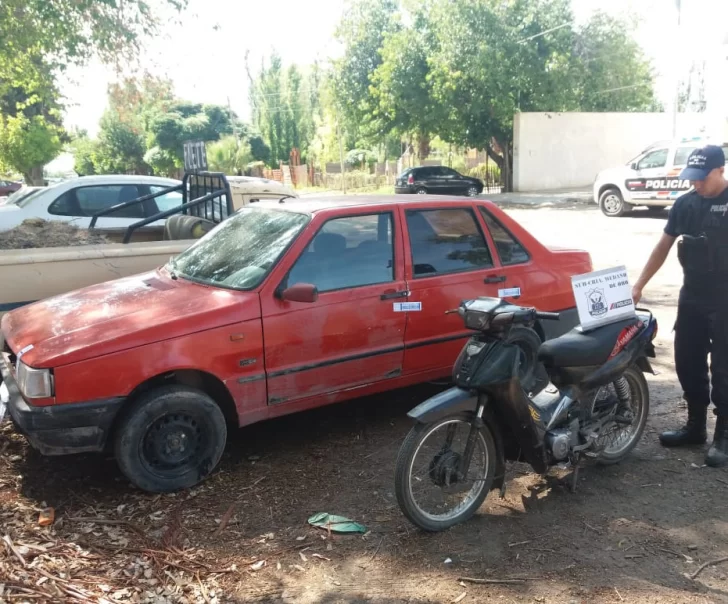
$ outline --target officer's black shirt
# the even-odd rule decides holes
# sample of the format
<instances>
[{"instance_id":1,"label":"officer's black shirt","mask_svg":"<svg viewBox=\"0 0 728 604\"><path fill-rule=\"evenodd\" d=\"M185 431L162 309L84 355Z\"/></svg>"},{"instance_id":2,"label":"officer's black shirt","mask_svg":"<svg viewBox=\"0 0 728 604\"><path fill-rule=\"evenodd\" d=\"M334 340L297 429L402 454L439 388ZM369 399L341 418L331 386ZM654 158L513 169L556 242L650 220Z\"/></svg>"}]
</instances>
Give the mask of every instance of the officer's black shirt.
<instances>
[{"instance_id":1,"label":"officer's black shirt","mask_svg":"<svg viewBox=\"0 0 728 604\"><path fill-rule=\"evenodd\" d=\"M669 236L676 237L687 235L696 237L706 233L711 237L718 238L724 246L728 241L728 188L715 198L705 198L692 191L678 198L672 207L664 231ZM705 279L691 279L691 275L686 274L680 297L680 303L697 303L703 305L724 304L728 303L728 279L723 278Z\"/></svg>"}]
</instances>

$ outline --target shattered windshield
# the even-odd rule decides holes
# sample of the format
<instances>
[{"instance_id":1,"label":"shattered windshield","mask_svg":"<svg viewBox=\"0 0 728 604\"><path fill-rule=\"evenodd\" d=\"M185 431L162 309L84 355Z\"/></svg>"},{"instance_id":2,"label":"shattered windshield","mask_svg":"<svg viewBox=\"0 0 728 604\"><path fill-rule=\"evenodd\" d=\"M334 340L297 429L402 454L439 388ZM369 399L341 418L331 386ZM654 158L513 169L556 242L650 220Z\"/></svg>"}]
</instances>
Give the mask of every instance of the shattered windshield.
<instances>
[{"instance_id":1,"label":"shattered windshield","mask_svg":"<svg viewBox=\"0 0 728 604\"><path fill-rule=\"evenodd\" d=\"M170 262L167 267L179 277L212 285L234 289L251 289L257 287L275 265L280 257L309 221L309 214L259 208L243 208Z\"/></svg>"}]
</instances>

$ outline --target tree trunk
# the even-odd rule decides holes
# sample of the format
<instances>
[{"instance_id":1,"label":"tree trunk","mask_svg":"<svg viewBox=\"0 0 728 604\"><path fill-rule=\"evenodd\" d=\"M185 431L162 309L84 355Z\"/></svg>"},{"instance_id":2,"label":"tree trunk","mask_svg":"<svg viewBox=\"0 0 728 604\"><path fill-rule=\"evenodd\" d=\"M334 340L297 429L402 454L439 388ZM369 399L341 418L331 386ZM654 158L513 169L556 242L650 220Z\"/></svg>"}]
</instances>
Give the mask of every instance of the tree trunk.
<instances>
[{"instance_id":1,"label":"tree trunk","mask_svg":"<svg viewBox=\"0 0 728 604\"><path fill-rule=\"evenodd\" d=\"M511 192L513 189L513 180L512 176L513 170L513 162L512 145L511 141L503 142L496 140L496 142L503 151L503 157L494 151L491 145L486 145L486 151L491 158L496 162L501 172L501 184L504 192Z\"/></svg>"},{"instance_id":2,"label":"tree trunk","mask_svg":"<svg viewBox=\"0 0 728 604\"><path fill-rule=\"evenodd\" d=\"M43 165L37 165L31 167L29 171L24 171L23 174L25 181L26 185L31 186L44 186Z\"/></svg>"},{"instance_id":3,"label":"tree trunk","mask_svg":"<svg viewBox=\"0 0 728 604\"><path fill-rule=\"evenodd\" d=\"M428 158L430 153L430 139L429 135L425 134L420 134L418 137L418 156L421 163Z\"/></svg>"}]
</instances>

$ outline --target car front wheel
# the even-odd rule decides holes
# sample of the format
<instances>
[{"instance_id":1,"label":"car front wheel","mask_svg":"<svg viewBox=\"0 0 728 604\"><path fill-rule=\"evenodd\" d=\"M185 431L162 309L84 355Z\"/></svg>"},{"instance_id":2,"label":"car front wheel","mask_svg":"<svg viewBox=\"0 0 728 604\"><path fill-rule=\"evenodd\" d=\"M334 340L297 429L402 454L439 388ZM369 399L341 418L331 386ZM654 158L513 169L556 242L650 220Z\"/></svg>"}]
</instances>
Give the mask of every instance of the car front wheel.
<instances>
[{"instance_id":1,"label":"car front wheel","mask_svg":"<svg viewBox=\"0 0 728 604\"><path fill-rule=\"evenodd\" d=\"M136 486L144 491L162 493L193 487L207 477L218 464L224 450L227 434L225 417L216 402L202 391L182 386L173 385L152 390L141 395L123 414L116 428L114 443L116 460L122 472Z\"/></svg>"},{"instance_id":2,"label":"car front wheel","mask_svg":"<svg viewBox=\"0 0 728 604\"><path fill-rule=\"evenodd\" d=\"M416 189L416 193L420 195L424 195L428 193L426 189L424 187L420 187Z\"/></svg>"},{"instance_id":3,"label":"car front wheel","mask_svg":"<svg viewBox=\"0 0 728 604\"><path fill-rule=\"evenodd\" d=\"M629 213L632 208L631 204L625 202L620 191L615 188L609 188L602 193L599 200L599 206L604 215L611 217L620 217Z\"/></svg>"},{"instance_id":4,"label":"car front wheel","mask_svg":"<svg viewBox=\"0 0 728 604\"><path fill-rule=\"evenodd\" d=\"M467 195L470 197L475 197L479 195L480 193L478 187L473 185L474 186L470 186L467 190Z\"/></svg>"}]
</instances>

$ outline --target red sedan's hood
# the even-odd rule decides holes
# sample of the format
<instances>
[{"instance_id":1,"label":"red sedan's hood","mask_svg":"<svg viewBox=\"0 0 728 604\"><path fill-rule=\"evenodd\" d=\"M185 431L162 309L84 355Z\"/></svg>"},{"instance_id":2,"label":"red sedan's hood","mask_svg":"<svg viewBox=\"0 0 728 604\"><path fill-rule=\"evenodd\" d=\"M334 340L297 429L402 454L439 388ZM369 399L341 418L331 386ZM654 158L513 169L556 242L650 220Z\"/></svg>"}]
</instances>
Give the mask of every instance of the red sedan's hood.
<instances>
[{"instance_id":1,"label":"red sedan's hood","mask_svg":"<svg viewBox=\"0 0 728 604\"><path fill-rule=\"evenodd\" d=\"M204 286L180 279L172 280L165 271L160 270L100 284L51 298L20 308L5 315L2 320L2 332L11 349L17 353L24 350L23 361L34 367L56 367L123 350L260 317L260 306L257 294L233 291Z\"/></svg>"}]
</instances>

